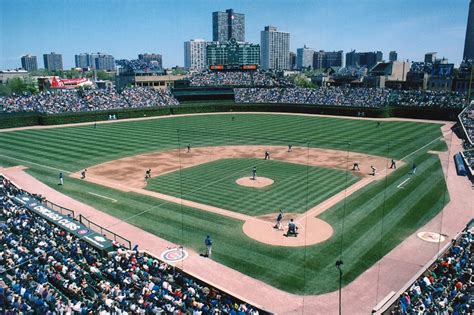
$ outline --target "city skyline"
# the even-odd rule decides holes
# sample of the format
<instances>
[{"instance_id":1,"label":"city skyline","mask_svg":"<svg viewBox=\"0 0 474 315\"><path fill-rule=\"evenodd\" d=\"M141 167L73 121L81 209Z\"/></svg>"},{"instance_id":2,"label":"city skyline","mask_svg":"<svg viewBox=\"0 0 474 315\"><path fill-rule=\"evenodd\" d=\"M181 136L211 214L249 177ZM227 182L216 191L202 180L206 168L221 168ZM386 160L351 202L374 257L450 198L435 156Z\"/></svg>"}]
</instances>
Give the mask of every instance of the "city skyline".
<instances>
[{"instance_id":1,"label":"city skyline","mask_svg":"<svg viewBox=\"0 0 474 315\"><path fill-rule=\"evenodd\" d=\"M183 66L183 43L194 38L212 39L212 12L233 9L237 12L245 14L246 41L260 44L260 31L267 25L274 25L280 30L291 34L290 52L306 45L316 50L370 51L381 50L387 60L389 51L397 50L399 60L421 61L427 51L437 51L439 57L445 57L457 65L462 59L469 1L457 0L447 5L442 1L432 1L430 6L405 0L398 1L395 6L392 1L363 0L358 2L343 0L333 3L328 0L291 2L285 1L262 1L221 1L217 3L205 0L197 2L187 1L123 1L111 0L99 1L85 0L78 6L67 0L40 1L26 0L13 1L0 0L0 22L2 26L0 33L0 69L21 68L20 56L31 54L40 58L44 54L53 51L63 55L64 69L74 68L74 55L87 51L104 51L118 59L136 59L139 53L149 52L162 54L164 67ZM39 68L43 67L40 61Z\"/></svg>"}]
</instances>

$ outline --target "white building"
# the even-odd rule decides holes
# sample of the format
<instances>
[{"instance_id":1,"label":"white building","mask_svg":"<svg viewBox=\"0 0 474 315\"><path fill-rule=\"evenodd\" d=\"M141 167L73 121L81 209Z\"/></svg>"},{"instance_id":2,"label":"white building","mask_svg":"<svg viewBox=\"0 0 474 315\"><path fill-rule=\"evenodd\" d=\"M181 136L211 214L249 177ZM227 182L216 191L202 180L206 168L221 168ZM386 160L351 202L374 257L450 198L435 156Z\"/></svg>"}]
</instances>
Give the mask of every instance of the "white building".
<instances>
[{"instance_id":1,"label":"white building","mask_svg":"<svg viewBox=\"0 0 474 315\"><path fill-rule=\"evenodd\" d=\"M300 69L304 69L313 68L313 64L314 50L310 48L306 47L306 45L302 48L298 48L297 51L297 57L296 61L297 69L302 70Z\"/></svg>"},{"instance_id":2,"label":"white building","mask_svg":"<svg viewBox=\"0 0 474 315\"><path fill-rule=\"evenodd\" d=\"M270 26L266 26L262 32L261 30L261 51L260 56L261 60L260 65L262 69L267 70L286 70L290 69L289 62L290 37L290 33L284 32L278 32L276 27Z\"/></svg>"},{"instance_id":3,"label":"white building","mask_svg":"<svg viewBox=\"0 0 474 315\"><path fill-rule=\"evenodd\" d=\"M206 50L207 42L202 39L193 39L184 43L184 63L186 71L199 71L207 69L206 60Z\"/></svg>"}]
</instances>

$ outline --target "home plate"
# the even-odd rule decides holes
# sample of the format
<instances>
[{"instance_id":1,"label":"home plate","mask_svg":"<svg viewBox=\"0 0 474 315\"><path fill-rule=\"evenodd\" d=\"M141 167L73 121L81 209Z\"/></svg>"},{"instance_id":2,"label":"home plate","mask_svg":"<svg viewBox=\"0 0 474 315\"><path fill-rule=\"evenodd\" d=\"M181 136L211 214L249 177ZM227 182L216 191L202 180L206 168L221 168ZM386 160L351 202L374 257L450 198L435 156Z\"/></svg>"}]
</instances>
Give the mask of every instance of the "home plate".
<instances>
[{"instance_id":1,"label":"home plate","mask_svg":"<svg viewBox=\"0 0 474 315\"><path fill-rule=\"evenodd\" d=\"M435 243L440 243L444 241L445 239L446 238L442 235L438 233L432 232L420 232L416 234L419 238L425 241Z\"/></svg>"}]
</instances>

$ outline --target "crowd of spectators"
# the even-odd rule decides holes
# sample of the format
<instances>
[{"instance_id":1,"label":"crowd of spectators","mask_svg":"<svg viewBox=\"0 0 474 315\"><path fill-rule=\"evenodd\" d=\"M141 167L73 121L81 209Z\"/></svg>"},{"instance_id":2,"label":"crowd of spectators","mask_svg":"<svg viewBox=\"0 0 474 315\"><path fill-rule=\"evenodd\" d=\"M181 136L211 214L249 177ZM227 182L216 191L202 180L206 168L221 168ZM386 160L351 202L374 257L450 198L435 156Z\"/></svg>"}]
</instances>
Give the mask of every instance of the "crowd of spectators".
<instances>
[{"instance_id":1,"label":"crowd of spectators","mask_svg":"<svg viewBox=\"0 0 474 315\"><path fill-rule=\"evenodd\" d=\"M91 110L103 110L117 108L125 108L129 106L126 100L119 94L118 94L114 88L109 88L105 89L91 89L79 91L82 97L88 105Z\"/></svg>"},{"instance_id":2,"label":"crowd of spectators","mask_svg":"<svg viewBox=\"0 0 474 315\"><path fill-rule=\"evenodd\" d=\"M172 106L180 104L168 90L155 90L151 88L135 87L126 88L120 95L113 88L107 89L87 89L78 91L74 90L51 90L35 95L15 95L7 97L0 97L0 113L27 112L36 112L52 114L68 112L97 111L114 109L135 108L158 106Z\"/></svg>"},{"instance_id":3,"label":"crowd of spectators","mask_svg":"<svg viewBox=\"0 0 474 315\"><path fill-rule=\"evenodd\" d=\"M465 93L438 91L415 91L395 90L376 88L358 88L336 87L321 87L316 89L308 88L234 88L236 103L272 103L295 104L306 104L363 107L382 107L387 105L398 106L425 107L460 108L466 106L467 102Z\"/></svg>"},{"instance_id":4,"label":"crowd of spectators","mask_svg":"<svg viewBox=\"0 0 474 315\"><path fill-rule=\"evenodd\" d=\"M78 112L82 111L87 110L88 107L86 102L82 99L76 91L66 90L60 90L56 91L52 90L41 94L37 95L37 99L38 105L42 112L50 114L61 112Z\"/></svg>"},{"instance_id":5,"label":"crowd of spectators","mask_svg":"<svg viewBox=\"0 0 474 315\"><path fill-rule=\"evenodd\" d=\"M464 151L463 153L465 157L466 161L471 168L474 169L474 102L470 106L466 107L459 117L461 123L465 131L467 139L463 144Z\"/></svg>"},{"instance_id":6,"label":"crowd of spectators","mask_svg":"<svg viewBox=\"0 0 474 315\"><path fill-rule=\"evenodd\" d=\"M40 110L39 104L38 104L36 95L27 94L23 94L17 95L16 93L11 96L5 97L0 97L0 112L4 112L8 113L15 112L35 112Z\"/></svg>"},{"instance_id":7,"label":"crowd of spectators","mask_svg":"<svg viewBox=\"0 0 474 315\"><path fill-rule=\"evenodd\" d=\"M132 88L128 88L123 91L122 94L125 98L132 108L146 107L163 106L174 105L178 105L178 103L174 97L171 94L169 90L157 90L152 88L142 87L134 87Z\"/></svg>"},{"instance_id":8,"label":"crowd of spectators","mask_svg":"<svg viewBox=\"0 0 474 315\"><path fill-rule=\"evenodd\" d=\"M397 90L391 92L391 97L390 101L391 105L398 106L421 107L429 107L452 108L464 108L467 104L467 93L446 91L438 91L430 90L426 91L408 90Z\"/></svg>"},{"instance_id":9,"label":"crowd of spectators","mask_svg":"<svg viewBox=\"0 0 474 315\"><path fill-rule=\"evenodd\" d=\"M388 103L389 90L384 89L366 88L321 87L316 89L304 88L274 88L270 89L260 88L250 88L252 89L238 88L234 89L235 93L235 101L238 103L271 103L294 104L313 104L322 105L345 106L368 107L379 107L384 106Z\"/></svg>"},{"instance_id":10,"label":"crowd of spectators","mask_svg":"<svg viewBox=\"0 0 474 315\"><path fill-rule=\"evenodd\" d=\"M258 310L247 303L241 302L183 273L171 266L150 256L140 253L138 249L128 250L119 247L107 255L102 255L88 244L42 218L12 200L13 196L19 193L19 189L0 175L0 313L15 314L19 313L28 314L146 314L241 314L258 315Z\"/></svg>"},{"instance_id":11,"label":"crowd of spectators","mask_svg":"<svg viewBox=\"0 0 474 315\"><path fill-rule=\"evenodd\" d=\"M190 86L197 87L276 87L291 86L292 84L286 79L261 70L254 71L230 71L226 72L216 71L211 71L197 72L190 76Z\"/></svg>"},{"instance_id":12,"label":"crowd of spectators","mask_svg":"<svg viewBox=\"0 0 474 315\"><path fill-rule=\"evenodd\" d=\"M161 66L158 62L150 62L143 60L138 59L132 60L128 60L122 59L124 60L118 60L117 59L116 64L122 67L122 71L126 72L135 73L159 73L163 72L163 70Z\"/></svg>"},{"instance_id":13,"label":"crowd of spectators","mask_svg":"<svg viewBox=\"0 0 474 315\"><path fill-rule=\"evenodd\" d=\"M472 253L474 246L474 238L470 230L467 227L463 232L458 240L453 240L451 246L443 256L421 276L413 283L409 289L402 294L395 308L392 312L394 314L473 314L474 310L474 274L473 276L474 260Z\"/></svg>"}]
</instances>

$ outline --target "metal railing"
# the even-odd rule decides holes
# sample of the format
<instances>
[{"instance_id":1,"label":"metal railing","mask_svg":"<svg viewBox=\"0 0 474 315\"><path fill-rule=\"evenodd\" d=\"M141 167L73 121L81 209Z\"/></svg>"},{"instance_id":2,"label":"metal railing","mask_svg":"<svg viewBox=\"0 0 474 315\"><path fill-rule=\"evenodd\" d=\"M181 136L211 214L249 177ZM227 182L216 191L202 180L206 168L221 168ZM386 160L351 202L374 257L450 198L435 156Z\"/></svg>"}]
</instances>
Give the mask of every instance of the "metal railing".
<instances>
[{"instance_id":1,"label":"metal railing","mask_svg":"<svg viewBox=\"0 0 474 315\"><path fill-rule=\"evenodd\" d=\"M46 199L43 203L48 207L64 215L66 215L69 217L74 218L75 216L75 214L73 210L66 208L47 200Z\"/></svg>"},{"instance_id":2,"label":"metal railing","mask_svg":"<svg viewBox=\"0 0 474 315\"><path fill-rule=\"evenodd\" d=\"M126 248L131 250L131 242L127 239L101 226L91 221L85 217L80 214L79 214L77 218L76 219L81 223L91 230L92 230L100 234L109 239L121 244L122 245Z\"/></svg>"}]
</instances>

